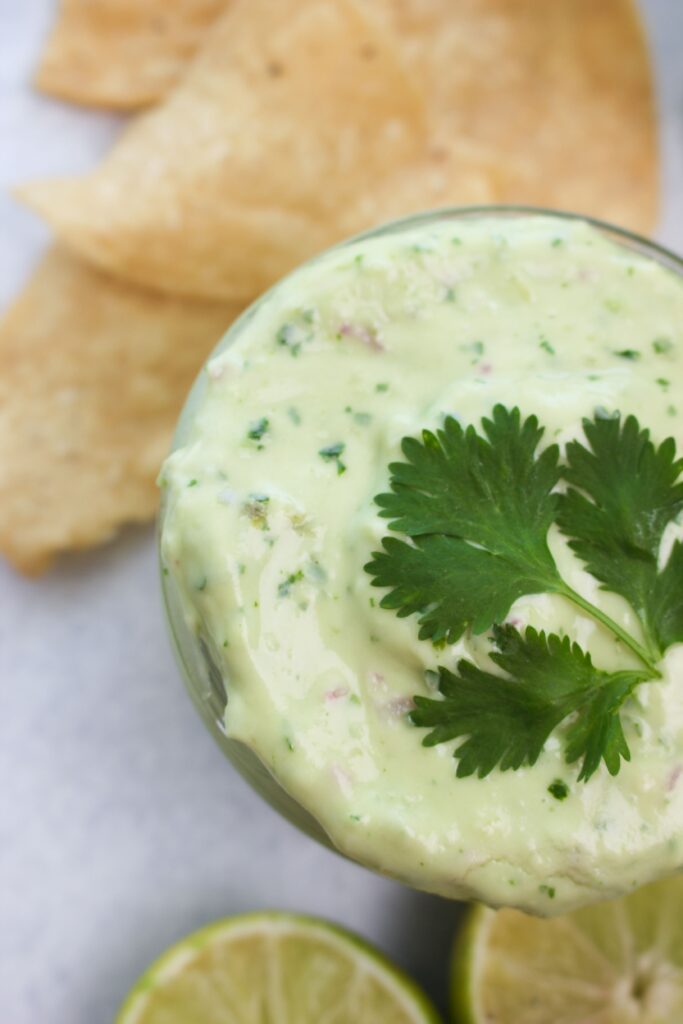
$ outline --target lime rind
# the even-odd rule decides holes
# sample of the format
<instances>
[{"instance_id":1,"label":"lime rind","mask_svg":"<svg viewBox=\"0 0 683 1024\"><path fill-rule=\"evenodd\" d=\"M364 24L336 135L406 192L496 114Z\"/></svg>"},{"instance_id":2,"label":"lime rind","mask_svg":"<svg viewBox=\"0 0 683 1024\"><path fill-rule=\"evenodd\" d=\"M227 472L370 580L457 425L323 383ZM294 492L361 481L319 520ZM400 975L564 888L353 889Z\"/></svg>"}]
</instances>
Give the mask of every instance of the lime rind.
<instances>
[{"instance_id":1,"label":"lime rind","mask_svg":"<svg viewBox=\"0 0 683 1024\"><path fill-rule=\"evenodd\" d=\"M489 932L496 912L481 904L473 904L468 909L455 939L451 959L451 974L450 997L454 1024L477 1024L483 1018L478 1006L477 985Z\"/></svg>"}]
</instances>

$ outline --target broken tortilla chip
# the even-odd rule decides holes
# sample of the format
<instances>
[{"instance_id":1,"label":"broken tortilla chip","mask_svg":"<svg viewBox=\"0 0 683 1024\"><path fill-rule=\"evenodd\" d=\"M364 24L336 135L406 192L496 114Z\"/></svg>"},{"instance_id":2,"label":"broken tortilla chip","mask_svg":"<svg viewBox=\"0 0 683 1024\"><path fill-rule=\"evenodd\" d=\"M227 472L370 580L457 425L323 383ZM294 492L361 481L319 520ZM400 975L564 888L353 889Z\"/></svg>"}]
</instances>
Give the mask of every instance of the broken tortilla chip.
<instances>
[{"instance_id":1,"label":"broken tortilla chip","mask_svg":"<svg viewBox=\"0 0 683 1024\"><path fill-rule=\"evenodd\" d=\"M18 193L47 218L61 237L88 259L130 280L174 293L237 300L251 299L287 270L347 233L348 207L389 173L418 159L424 151L424 110L420 95L405 70L396 49L350 0L235 0L213 31L205 49L169 100L134 123L98 170L86 177L20 188Z\"/></svg>"},{"instance_id":2,"label":"broken tortilla chip","mask_svg":"<svg viewBox=\"0 0 683 1024\"><path fill-rule=\"evenodd\" d=\"M646 233L654 227L658 205L658 156L652 80L644 32L633 0L450 0L363 0L397 41L407 66L423 86L428 107L430 137L436 146L456 140L480 153L498 202L539 205L590 214Z\"/></svg>"},{"instance_id":3,"label":"broken tortilla chip","mask_svg":"<svg viewBox=\"0 0 683 1024\"><path fill-rule=\"evenodd\" d=\"M86 547L110 538L123 523L151 519L157 506L156 474L169 446L173 427L186 394L205 357L239 310L223 304L184 301L122 284L56 247L45 258L0 325L0 549L17 568L29 574L41 572L59 550Z\"/></svg>"},{"instance_id":4,"label":"broken tortilla chip","mask_svg":"<svg viewBox=\"0 0 683 1024\"><path fill-rule=\"evenodd\" d=\"M85 0L61 0L58 18L45 46L35 78L35 85L45 93L80 104L121 109L131 109L153 103L163 96L178 79L204 38L214 20L224 11L229 0Z\"/></svg>"}]
</instances>

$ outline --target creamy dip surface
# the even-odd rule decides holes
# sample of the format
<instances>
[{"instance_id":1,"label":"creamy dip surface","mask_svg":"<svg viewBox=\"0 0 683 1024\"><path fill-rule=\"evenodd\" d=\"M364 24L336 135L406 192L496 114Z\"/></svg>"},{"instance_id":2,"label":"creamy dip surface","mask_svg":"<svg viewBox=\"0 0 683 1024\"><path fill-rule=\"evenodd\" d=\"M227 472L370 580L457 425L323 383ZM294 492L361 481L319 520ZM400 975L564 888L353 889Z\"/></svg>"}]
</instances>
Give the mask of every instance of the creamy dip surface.
<instances>
[{"instance_id":1,"label":"creamy dip surface","mask_svg":"<svg viewBox=\"0 0 683 1024\"><path fill-rule=\"evenodd\" d=\"M456 741L429 748L408 717L414 694L434 695L431 670L465 656L490 669L488 636L470 636L439 650L418 638L418 619L378 607L382 595L362 568L389 530L373 499L388 488L388 463L400 457L400 439L440 425L447 413L477 426L497 402L519 407L546 426L543 444L582 436L581 420L599 408L635 414L657 443L672 435L683 449L683 280L652 260L618 245L583 221L538 215L481 217L427 220L335 249L291 275L258 304L208 363L182 442L163 467L162 564L191 629L207 644L228 690L225 731L251 748L285 789L319 821L335 845L349 856L422 889L550 914L623 892L683 865L683 644L670 648L660 666L664 679L639 686L621 713L632 757L613 778L603 764L588 782L578 782L579 765L566 765L560 735L552 735L534 767L457 779ZM590 652L599 667L610 670L638 664L609 632L560 596L536 595L517 600L508 617L516 623L568 634ZM624 599L600 590L553 526L549 543L566 581L638 637L638 622ZM664 535L666 545L683 532L676 524Z\"/></svg>"}]
</instances>

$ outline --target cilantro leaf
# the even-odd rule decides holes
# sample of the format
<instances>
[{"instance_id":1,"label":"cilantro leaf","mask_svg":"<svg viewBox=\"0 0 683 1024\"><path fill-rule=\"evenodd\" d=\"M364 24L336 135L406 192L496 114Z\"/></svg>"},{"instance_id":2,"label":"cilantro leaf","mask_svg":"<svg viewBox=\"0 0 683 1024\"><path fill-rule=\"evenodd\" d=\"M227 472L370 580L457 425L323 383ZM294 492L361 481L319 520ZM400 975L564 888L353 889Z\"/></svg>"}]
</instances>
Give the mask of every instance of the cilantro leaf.
<instances>
[{"instance_id":1,"label":"cilantro leaf","mask_svg":"<svg viewBox=\"0 0 683 1024\"><path fill-rule=\"evenodd\" d=\"M683 543L676 540L664 568L655 577L647 608L648 620L654 624L653 631L662 652L673 644L683 641Z\"/></svg>"},{"instance_id":2,"label":"cilantro leaf","mask_svg":"<svg viewBox=\"0 0 683 1024\"><path fill-rule=\"evenodd\" d=\"M399 617L419 613L419 638L454 643L470 627L475 634L485 632L495 622L503 621L516 598L543 589L537 578L522 566L500 558L459 538L436 534L417 538L412 545L391 537L383 539L384 550L376 553L366 569L374 578L373 585L392 588L380 603L383 608L396 610Z\"/></svg>"},{"instance_id":3,"label":"cilantro leaf","mask_svg":"<svg viewBox=\"0 0 683 1024\"><path fill-rule=\"evenodd\" d=\"M577 710L576 720L567 728L565 758L569 764L583 758L578 780L587 780L598 768L603 760L611 776L618 774L622 759L630 761L631 757L619 712L621 707L637 685L648 677L647 672L623 670L612 674L599 673L604 680L586 693L586 699Z\"/></svg>"},{"instance_id":4,"label":"cilantro leaf","mask_svg":"<svg viewBox=\"0 0 683 1024\"><path fill-rule=\"evenodd\" d=\"M497 766L504 770L535 764L551 732L570 715L575 716L567 730L566 760L572 762L583 759L579 778L589 779L603 759L610 773L617 774L622 759L631 759L618 711L635 687L647 677L646 671L604 672L593 665L590 655L568 639L527 628L524 636L510 625L494 627L494 641L498 650L491 653L491 659L506 675L490 673L463 659L458 664L456 674L441 666L439 674L441 698L415 697L416 708L410 716L415 725L432 729L423 742L427 747L463 736L467 737L453 754L458 760L457 776L463 777L475 774L483 778Z\"/></svg>"},{"instance_id":5,"label":"cilantro leaf","mask_svg":"<svg viewBox=\"0 0 683 1024\"><path fill-rule=\"evenodd\" d=\"M441 431L424 431L421 440L406 437L401 444L406 461L390 464L391 492L378 495L376 501L392 529L414 538L414 545L385 537L382 551L373 553L373 558L365 567L375 586L390 588L380 605L397 610L400 616L420 612L421 638L457 640L469 625L478 633L504 618L515 599L525 594L558 591L564 587L547 544L547 534L556 512L557 496L552 492L560 476L558 447L553 445L536 455L543 431L533 415L522 422L519 410L495 406L491 419L482 420L484 437L471 425L465 431L453 417L447 418Z\"/></svg>"},{"instance_id":6,"label":"cilantro leaf","mask_svg":"<svg viewBox=\"0 0 683 1024\"><path fill-rule=\"evenodd\" d=\"M570 546L604 587L625 597L640 617L649 644L657 657L672 643L683 641L683 555L676 543L663 572L658 571L659 552L665 527L683 511L683 459L677 458L673 439L666 440L657 448L632 415L622 423L619 414L611 417L597 414L593 420L585 420L583 425L589 448L577 440L567 444L567 466L562 473L571 488L559 498L557 522L561 530L571 538Z\"/></svg>"}]
</instances>

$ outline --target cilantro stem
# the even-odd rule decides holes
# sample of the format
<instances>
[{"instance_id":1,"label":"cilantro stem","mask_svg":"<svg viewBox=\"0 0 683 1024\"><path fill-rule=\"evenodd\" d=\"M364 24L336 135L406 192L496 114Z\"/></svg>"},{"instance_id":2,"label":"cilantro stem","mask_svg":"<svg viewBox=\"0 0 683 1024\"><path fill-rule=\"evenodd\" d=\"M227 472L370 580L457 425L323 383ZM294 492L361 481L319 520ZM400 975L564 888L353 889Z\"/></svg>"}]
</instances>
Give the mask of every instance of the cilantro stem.
<instances>
[{"instance_id":1,"label":"cilantro stem","mask_svg":"<svg viewBox=\"0 0 683 1024\"><path fill-rule=\"evenodd\" d=\"M661 674L654 663L650 652L633 638L630 634L621 627L609 616L577 592L563 581L563 587L557 591L590 615L611 631L642 661L654 678L661 678Z\"/></svg>"}]
</instances>

